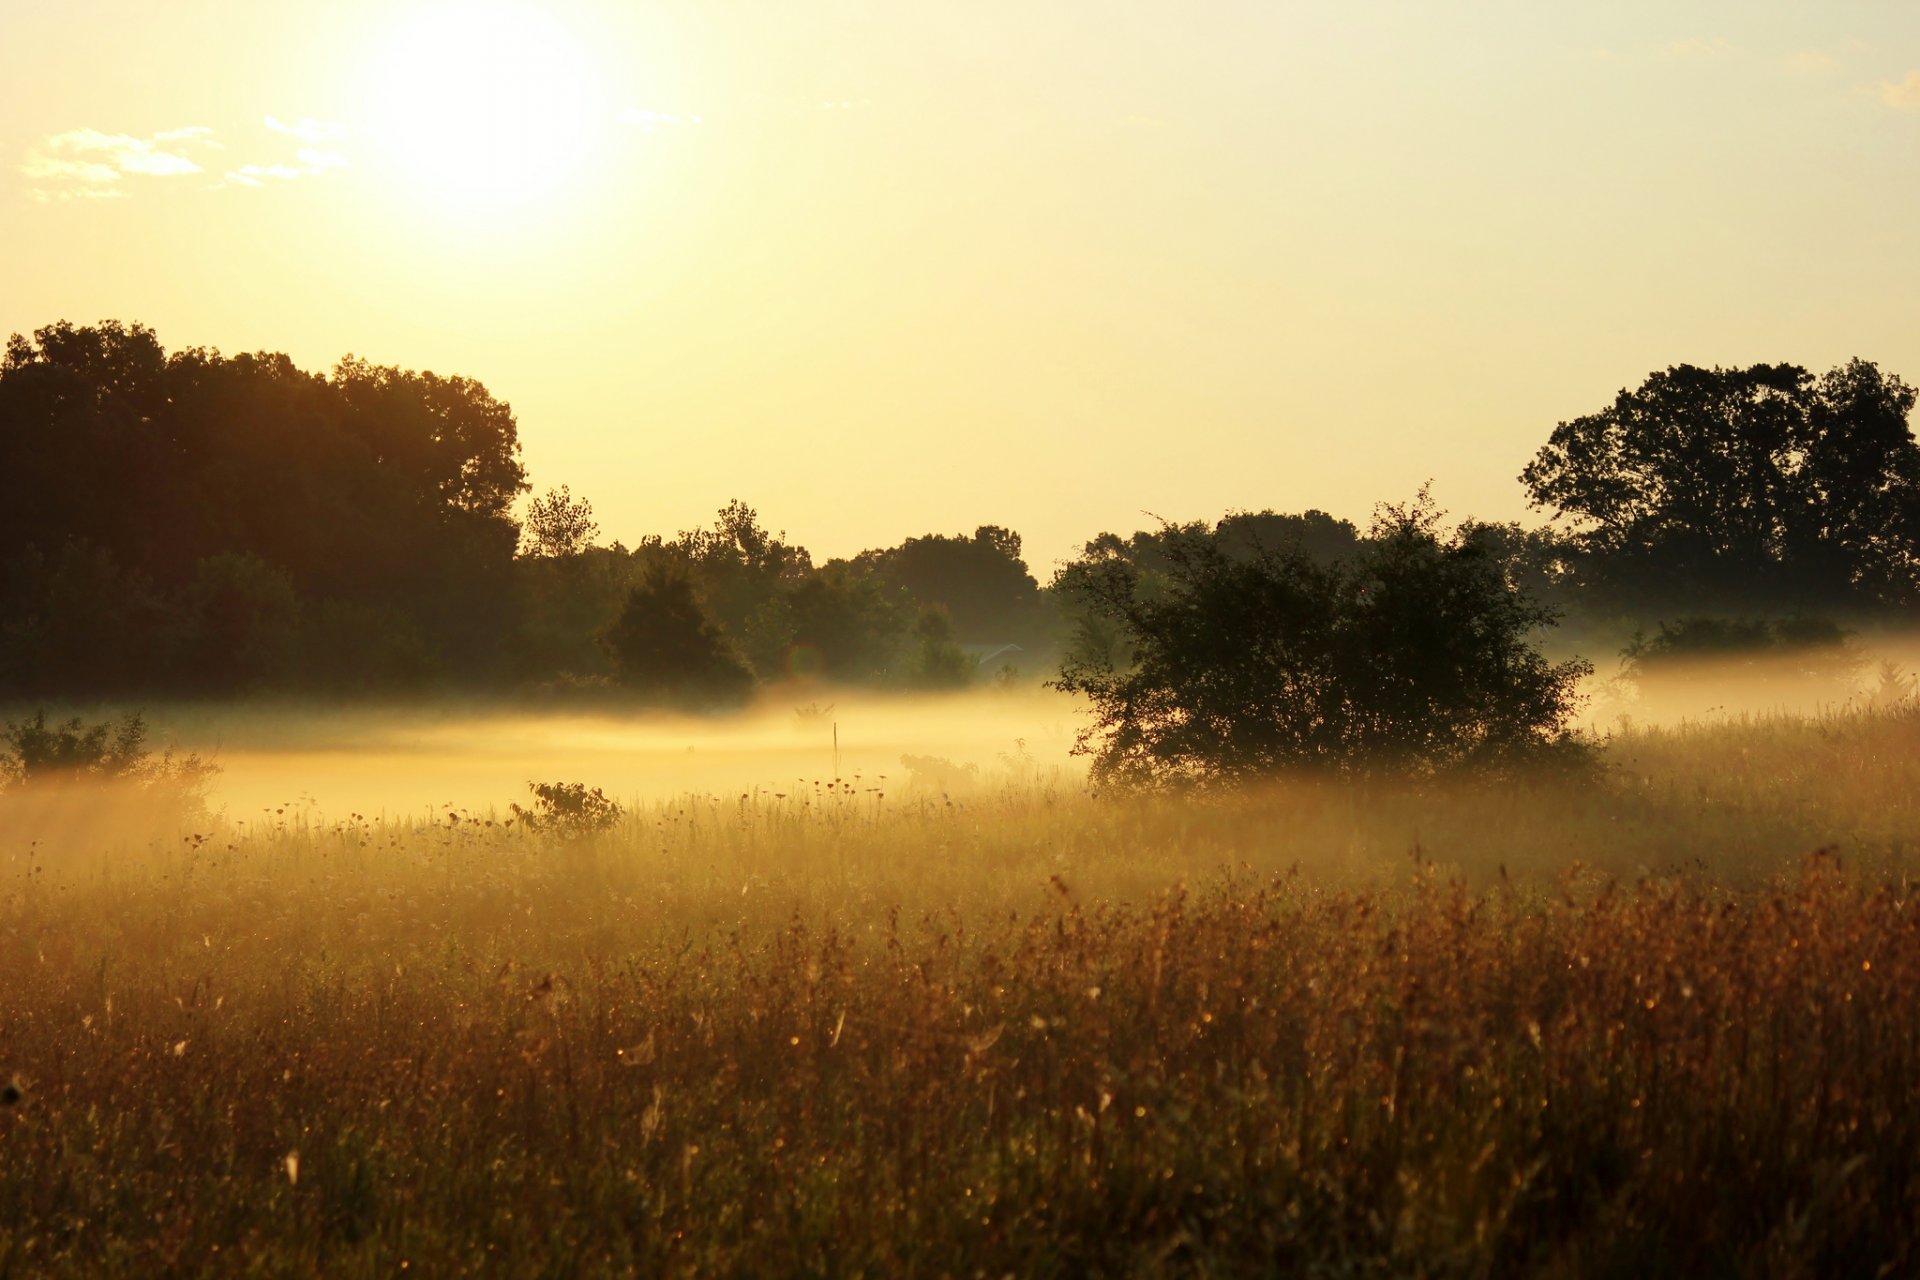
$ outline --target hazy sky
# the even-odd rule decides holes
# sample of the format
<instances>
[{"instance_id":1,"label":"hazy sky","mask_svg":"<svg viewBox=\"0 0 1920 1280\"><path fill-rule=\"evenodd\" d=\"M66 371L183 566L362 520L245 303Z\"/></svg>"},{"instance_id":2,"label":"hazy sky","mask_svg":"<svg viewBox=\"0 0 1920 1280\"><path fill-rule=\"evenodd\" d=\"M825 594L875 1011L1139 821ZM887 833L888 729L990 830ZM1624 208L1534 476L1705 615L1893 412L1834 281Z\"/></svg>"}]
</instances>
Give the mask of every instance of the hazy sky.
<instances>
[{"instance_id":1,"label":"hazy sky","mask_svg":"<svg viewBox=\"0 0 1920 1280\"><path fill-rule=\"evenodd\" d=\"M1356 518L1431 479L1442 506L1497 519L1524 513L1516 474L1550 429L1666 364L1789 360L1820 369L1857 354L1920 381L1920 5L1910 0L1501 0L927 3L922 0L573 0L535 5L251 0L0 2L0 332L113 317L152 325L167 345L282 350L318 370L344 355L477 377L515 406L535 491L564 482L593 501L607 537L671 533L739 496L823 557L992 521L1022 530L1039 571L1094 533L1245 509L1319 507Z\"/></svg>"}]
</instances>

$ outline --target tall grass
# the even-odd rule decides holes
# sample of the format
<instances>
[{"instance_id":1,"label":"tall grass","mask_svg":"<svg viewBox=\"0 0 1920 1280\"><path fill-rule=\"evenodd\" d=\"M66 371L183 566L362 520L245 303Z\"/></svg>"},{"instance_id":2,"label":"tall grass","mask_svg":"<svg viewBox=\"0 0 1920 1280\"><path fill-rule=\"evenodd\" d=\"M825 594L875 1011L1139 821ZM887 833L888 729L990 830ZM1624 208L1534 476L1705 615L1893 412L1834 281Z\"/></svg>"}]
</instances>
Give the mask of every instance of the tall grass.
<instances>
[{"instance_id":1,"label":"tall grass","mask_svg":"<svg viewBox=\"0 0 1920 1280\"><path fill-rule=\"evenodd\" d=\"M17 1073L17 1100L0 1108L0 1274L779 1274L1903 1274L1920 1265L1909 1239L1920 1212L1920 914L1908 883L1920 720L1891 714L1623 734L1603 779L1487 790L1284 784L1237 798L1124 800L1030 778L961 795L889 792L864 779L636 806L604 837L568 842L462 810L429 822L325 821L288 811L157 840L95 825L83 836L45 835L53 810L12 815L0 853L0 1076Z\"/></svg>"}]
</instances>

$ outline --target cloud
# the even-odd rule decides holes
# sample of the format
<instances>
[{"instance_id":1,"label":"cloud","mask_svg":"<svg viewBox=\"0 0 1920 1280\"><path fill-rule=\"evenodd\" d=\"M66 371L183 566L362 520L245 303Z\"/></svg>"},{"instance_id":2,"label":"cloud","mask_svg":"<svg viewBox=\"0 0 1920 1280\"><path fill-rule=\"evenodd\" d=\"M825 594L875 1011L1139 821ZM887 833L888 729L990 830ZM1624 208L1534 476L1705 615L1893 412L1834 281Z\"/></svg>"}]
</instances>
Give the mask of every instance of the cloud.
<instances>
[{"instance_id":1,"label":"cloud","mask_svg":"<svg viewBox=\"0 0 1920 1280\"><path fill-rule=\"evenodd\" d=\"M271 115L264 117L264 125L270 131L290 136L310 146L339 142L345 131L339 125L303 117L292 123L284 122Z\"/></svg>"},{"instance_id":2,"label":"cloud","mask_svg":"<svg viewBox=\"0 0 1920 1280\"><path fill-rule=\"evenodd\" d=\"M320 175L349 166L346 156L331 146L343 138L345 131L341 125L305 117L290 123L268 114L263 120L264 127L271 133L283 135L303 144L295 149L293 160L243 164L225 171L222 183L254 188Z\"/></svg>"},{"instance_id":3,"label":"cloud","mask_svg":"<svg viewBox=\"0 0 1920 1280\"><path fill-rule=\"evenodd\" d=\"M272 182L281 182L319 175L348 165L346 158L339 153L311 148L300 148L296 153L296 163L245 164L229 170L224 175L224 181L247 187L260 187Z\"/></svg>"},{"instance_id":4,"label":"cloud","mask_svg":"<svg viewBox=\"0 0 1920 1280\"><path fill-rule=\"evenodd\" d=\"M38 203L128 196L133 180L187 177L206 173L203 163L211 153L226 149L211 127L196 125L163 130L144 137L83 128L56 134L29 149L17 169L30 183L27 196ZM329 173L348 166L348 158L334 146L345 132L340 126L304 117L290 124L270 115L263 120L267 131L298 143L291 157L268 157L227 167L212 189L233 185L252 187Z\"/></svg>"},{"instance_id":5,"label":"cloud","mask_svg":"<svg viewBox=\"0 0 1920 1280\"><path fill-rule=\"evenodd\" d=\"M187 151L198 148L218 148L211 130L201 125L163 131L144 138L83 128L58 134L29 149L18 171L38 185L29 193L37 200L92 198L123 193L120 186L125 177L174 177L202 173L202 167Z\"/></svg>"},{"instance_id":6,"label":"cloud","mask_svg":"<svg viewBox=\"0 0 1920 1280\"><path fill-rule=\"evenodd\" d=\"M1920 69L1910 73L1900 82L1882 82L1878 87L1878 94L1882 102L1890 108L1906 110L1920 109Z\"/></svg>"}]
</instances>

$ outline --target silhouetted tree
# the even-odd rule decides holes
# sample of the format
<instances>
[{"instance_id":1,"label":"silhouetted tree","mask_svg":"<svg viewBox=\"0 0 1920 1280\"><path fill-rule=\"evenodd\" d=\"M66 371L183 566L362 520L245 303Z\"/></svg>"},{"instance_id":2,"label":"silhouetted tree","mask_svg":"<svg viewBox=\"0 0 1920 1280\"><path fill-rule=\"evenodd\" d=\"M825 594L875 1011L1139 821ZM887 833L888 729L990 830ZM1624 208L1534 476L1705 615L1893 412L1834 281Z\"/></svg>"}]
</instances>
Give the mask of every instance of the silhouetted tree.
<instances>
[{"instance_id":1,"label":"silhouetted tree","mask_svg":"<svg viewBox=\"0 0 1920 1280\"><path fill-rule=\"evenodd\" d=\"M729 636L745 637L757 614L785 588L803 580L813 567L807 549L786 543L784 533L770 533L760 525L756 510L735 499L719 512L712 528L683 531L665 547L683 560L695 578L708 607Z\"/></svg>"},{"instance_id":2,"label":"silhouetted tree","mask_svg":"<svg viewBox=\"0 0 1920 1280\"><path fill-rule=\"evenodd\" d=\"M69 540L50 553L30 544L14 553L5 563L5 608L0 613L0 692L71 697L131 694L156 685L165 677L160 638L168 613L162 594L145 575L125 569L106 548Z\"/></svg>"},{"instance_id":3,"label":"silhouetted tree","mask_svg":"<svg viewBox=\"0 0 1920 1280\"><path fill-rule=\"evenodd\" d=\"M625 605L604 637L619 683L646 698L665 704L698 707L733 706L745 701L754 686L753 674L728 637L706 612L691 578L680 567L655 567L629 592Z\"/></svg>"},{"instance_id":4,"label":"silhouetted tree","mask_svg":"<svg viewBox=\"0 0 1920 1280\"><path fill-rule=\"evenodd\" d=\"M789 587L757 622L756 635L762 647L772 643L772 651L756 654L756 662L764 672L786 674L814 673L836 681L875 682L886 678L899 656L913 608L902 592L849 561L832 561ZM804 655L800 665L790 660L797 652Z\"/></svg>"},{"instance_id":5,"label":"silhouetted tree","mask_svg":"<svg viewBox=\"0 0 1920 1280\"><path fill-rule=\"evenodd\" d=\"M531 503L522 531L523 546L528 555L552 558L565 558L577 556L590 547L599 530L590 502L584 498L574 499L567 485L552 489Z\"/></svg>"},{"instance_id":6,"label":"silhouetted tree","mask_svg":"<svg viewBox=\"0 0 1920 1280\"><path fill-rule=\"evenodd\" d=\"M1598 413L1560 424L1522 476L1533 502L1571 525L1584 585L1643 607L1828 607L1893 604L1920 598L1920 449L1906 423L1916 401L1913 388L1857 359L1818 378L1791 364L1706 369L1682 365L1657 373Z\"/></svg>"},{"instance_id":7,"label":"silhouetted tree","mask_svg":"<svg viewBox=\"0 0 1920 1280\"><path fill-rule=\"evenodd\" d=\"M1019 534L998 525L981 525L971 537L933 535L909 538L896 548L864 552L857 561L924 604L941 606L947 611L957 639L977 643L1010 642L1036 646L1049 637L1053 623L1038 585L1021 558L1022 543Z\"/></svg>"},{"instance_id":8,"label":"silhouetted tree","mask_svg":"<svg viewBox=\"0 0 1920 1280\"><path fill-rule=\"evenodd\" d=\"M249 553L227 553L202 559L193 578L170 605L166 629L174 686L191 693L229 694L291 683L298 654L300 603L286 574Z\"/></svg>"},{"instance_id":9,"label":"silhouetted tree","mask_svg":"<svg viewBox=\"0 0 1920 1280\"><path fill-rule=\"evenodd\" d=\"M206 566L234 556L257 561L256 588L278 574L312 625L354 610L418 641L437 672L472 677L492 671L500 657L499 614L518 532L509 508L524 485L512 410L475 381L343 360L330 377L302 372L284 355L164 350L150 329L107 322L87 328L61 323L9 340L0 363L0 541L11 567L0 581L0 615L12 621L0 681L20 692L124 692L181 677L200 688L200 660L128 660L95 654L90 685L72 689L61 629L78 627L136 636L151 656L209 620L214 606ZM81 554L128 584L121 594L155 600L169 627L109 623L96 590L91 614L46 609L53 583L77 584ZM364 636L369 657L396 651L390 633ZM297 663L274 664L291 680ZM331 644L357 638L330 631ZM353 654L332 650L336 665Z\"/></svg>"},{"instance_id":10,"label":"silhouetted tree","mask_svg":"<svg viewBox=\"0 0 1920 1280\"><path fill-rule=\"evenodd\" d=\"M1097 777L1126 782L1239 780L1297 767L1400 772L1506 767L1579 753L1567 727L1585 662L1547 663L1531 638L1553 615L1514 589L1490 540L1472 525L1445 535L1425 495L1415 506L1382 508L1367 539L1351 556L1320 564L1298 545L1231 552L1203 528L1162 530L1166 566L1154 591L1142 590L1146 575L1131 557L1098 546L1061 577L1066 590L1122 635L1121 645L1075 654L1056 684L1090 697L1094 718L1079 747L1094 754Z\"/></svg>"}]
</instances>

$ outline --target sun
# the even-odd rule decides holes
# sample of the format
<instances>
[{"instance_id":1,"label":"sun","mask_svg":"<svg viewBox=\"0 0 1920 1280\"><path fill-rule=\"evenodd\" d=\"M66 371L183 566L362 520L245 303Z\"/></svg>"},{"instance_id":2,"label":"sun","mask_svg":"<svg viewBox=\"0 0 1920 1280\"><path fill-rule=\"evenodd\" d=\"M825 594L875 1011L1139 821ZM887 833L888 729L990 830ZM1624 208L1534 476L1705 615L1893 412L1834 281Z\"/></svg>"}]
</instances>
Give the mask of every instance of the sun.
<instances>
[{"instance_id":1,"label":"sun","mask_svg":"<svg viewBox=\"0 0 1920 1280\"><path fill-rule=\"evenodd\" d=\"M397 180L445 213L484 216L529 209L576 194L604 143L609 122L601 71L587 41L539 8L508 3L461 3L418 8L403 14L378 42L368 82L362 117Z\"/></svg>"}]
</instances>

